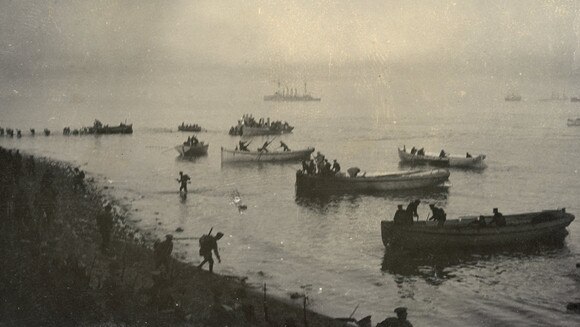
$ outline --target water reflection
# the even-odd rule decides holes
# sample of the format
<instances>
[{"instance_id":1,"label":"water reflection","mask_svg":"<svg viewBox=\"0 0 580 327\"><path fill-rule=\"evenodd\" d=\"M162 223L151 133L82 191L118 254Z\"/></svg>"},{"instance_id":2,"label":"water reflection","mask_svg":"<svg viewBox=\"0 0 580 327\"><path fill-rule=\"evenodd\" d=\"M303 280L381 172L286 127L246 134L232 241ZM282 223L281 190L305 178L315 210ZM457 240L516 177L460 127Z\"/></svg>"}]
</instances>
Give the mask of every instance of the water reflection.
<instances>
[{"instance_id":1,"label":"water reflection","mask_svg":"<svg viewBox=\"0 0 580 327\"><path fill-rule=\"evenodd\" d=\"M181 156L181 155L176 157L175 160L179 162L195 162L199 161L204 158L207 158L209 154L205 153L203 154L188 156Z\"/></svg>"},{"instance_id":2,"label":"water reflection","mask_svg":"<svg viewBox=\"0 0 580 327\"><path fill-rule=\"evenodd\" d=\"M477 174L482 174L488 166L474 167L451 167L447 164L439 163L423 163L403 162L399 162L398 166L401 168L408 169L410 168L415 169L443 168L449 169L453 171L460 171L468 173Z\"/></svg>"},{"instance_id":3,"label":"water reflection","mask_svg":"<svg viewBox=\"0 0 580 327\"><path fill-rule=\"evenodd\" d=\"M433 285L438 285L455 277L454 273L457 269L465 267L474 267L493 260L508 260L513 259L520 260L540 256L546 256L550 257L566 255L568 251L563 238L553 240L519 245L490 248L454 250L436 250L430 249L425 251L417 250L405 250L387 246L380 271L393 275L396 283L404 283L408 277L418 277Z\"/></svg>"}]
</instances>

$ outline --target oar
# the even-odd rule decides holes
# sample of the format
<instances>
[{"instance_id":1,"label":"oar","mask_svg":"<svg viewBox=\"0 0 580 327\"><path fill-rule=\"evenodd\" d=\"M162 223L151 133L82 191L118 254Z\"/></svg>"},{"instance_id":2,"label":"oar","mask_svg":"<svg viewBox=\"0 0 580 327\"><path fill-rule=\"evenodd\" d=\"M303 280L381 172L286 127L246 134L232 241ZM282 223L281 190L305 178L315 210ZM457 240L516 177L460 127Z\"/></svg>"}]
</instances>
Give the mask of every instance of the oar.
<instances>
[{"instance_id":1,"label":"oar","mask_svg":"<svg viewBox=\"0 0 580 327\"><path fill-rule=\"evenodd\" d=\"M177 237L173 238L173 240L196 240L200 238L198 237Z\"/></svg>"},{"instance_id":2,"label":"oar","mask_svg":"<svg viewBox=\"0 0 580 327\"><path fill-rule=\"evenodd\" d=\"M352 318L354 315L360 304L360 302L354 309L352 313L350 314L349 318Z\"/></svg>"},{"instance_id":3,"label":"oar","mask_svg":"<svg viewBox=\"0 0 580 327\"><path fill-rule=\"evenodd\" d=\"M170 150L173 150L175 148L173 147L166 149L161 152L162 153L164 153Z\"/></svg>"}]
</instances>

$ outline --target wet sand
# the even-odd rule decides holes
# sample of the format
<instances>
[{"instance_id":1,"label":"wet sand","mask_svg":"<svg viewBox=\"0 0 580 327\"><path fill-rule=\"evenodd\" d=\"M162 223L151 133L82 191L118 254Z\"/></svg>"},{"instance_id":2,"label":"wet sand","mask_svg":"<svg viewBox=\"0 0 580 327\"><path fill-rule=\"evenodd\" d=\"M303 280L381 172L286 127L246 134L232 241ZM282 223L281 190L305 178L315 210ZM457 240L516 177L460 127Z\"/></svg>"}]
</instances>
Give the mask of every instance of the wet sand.
<instances>
[{"instance_id":1,"label":"wet sand","mask_svg":"<svg viewBox=\"0 0 580 327\"><path fill-rule=\"evenodd\" d=\"M33 169L27 155L23 155L22 164L14 164L14 160L3 152L0 164L0 255L3 263L0 272L0 326L93 326L98 325L165 326L339 326L343 324L331 318L303 309L303 299L282 299L264 295L263 291L245 284L245 278L212 274L172 258L170 269L155 270L151 245L154 240L138 239L135 230L125 222L129 218L118 205L90 180L85 180L83 187L75 186L74 173L69 165L47 159L35 159ZM102 211L104 202L113 202L115 223L109 248L101 250L101 238L95 218ZM46 218L43 202L51 188L55 191L53 219ZM41 182L47 171L53 175L52 186Z\"/></svg>"}]
</instances>

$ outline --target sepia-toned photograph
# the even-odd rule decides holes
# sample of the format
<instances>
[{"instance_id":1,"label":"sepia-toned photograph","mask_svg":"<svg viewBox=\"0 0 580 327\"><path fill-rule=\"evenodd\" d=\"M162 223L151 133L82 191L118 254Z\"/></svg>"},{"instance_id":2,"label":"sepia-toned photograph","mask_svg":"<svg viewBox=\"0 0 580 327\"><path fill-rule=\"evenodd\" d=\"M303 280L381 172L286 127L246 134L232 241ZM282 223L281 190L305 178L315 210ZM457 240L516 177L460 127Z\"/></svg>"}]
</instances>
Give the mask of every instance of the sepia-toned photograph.
<instances>
[{"instance_id":1,"label":"sepia-toned photograph","mask_svg":"<svg viewBox=\"0 0 580 327\"><path fill-rule=\"evenodd\" d=\"M572 0L407 1L255 0L118 0L72 1L0 0L0 327L41 326L278 326L282 327L537 326L580 326L580 228L574 217L580 212L580 2Z\"/></svg>"}]
</instances>

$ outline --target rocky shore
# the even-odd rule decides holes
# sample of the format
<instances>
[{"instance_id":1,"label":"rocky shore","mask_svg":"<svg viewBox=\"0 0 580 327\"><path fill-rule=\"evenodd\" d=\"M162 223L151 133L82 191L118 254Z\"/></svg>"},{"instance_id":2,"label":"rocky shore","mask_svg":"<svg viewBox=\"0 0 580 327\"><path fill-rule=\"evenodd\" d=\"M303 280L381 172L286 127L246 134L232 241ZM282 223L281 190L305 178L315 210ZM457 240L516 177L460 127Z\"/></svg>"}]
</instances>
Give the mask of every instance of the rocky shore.
<instances>
[{"instance_id":1,"label":"rocky shore","mask_svg":"<svg viewBox=\"0 0 580 327\"><path fill-rule=\"evenodd\" d=\"M71 166L47 159L36 159L0 148L0 257L2 261L0 272L0 326L274 326L343 326L343 322L309 311L306 305L302 306L267 295L263 291L246 285L244 278L215 275L173 259L169 269L155 270L151 240L136 242L132 228L125 223L126 215L120 210L114 212L114 224L110 246L101 250L101 236L97 227L96 218L103 210L103 203L112 201L90 180L79 181Z\"/></svg>"}]
</instances>

